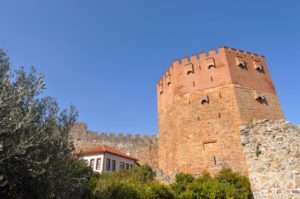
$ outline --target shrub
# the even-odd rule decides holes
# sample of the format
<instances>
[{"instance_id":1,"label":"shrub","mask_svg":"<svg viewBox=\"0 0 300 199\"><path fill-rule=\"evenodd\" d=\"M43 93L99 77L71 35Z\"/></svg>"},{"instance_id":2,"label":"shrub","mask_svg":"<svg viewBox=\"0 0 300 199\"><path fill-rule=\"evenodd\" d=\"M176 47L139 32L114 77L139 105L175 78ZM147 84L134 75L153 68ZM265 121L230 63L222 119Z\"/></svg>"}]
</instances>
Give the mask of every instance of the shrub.
<instances>
[{"instance_id":1,"label":"shrub","mask_svg":"<svg viewBox=\"0 0 300 199\"><path fill-rule=\"evenodd\" d=\"M250 183L247 177L239 175L238 173L234 173L231 169L222 169L216 177L219 182L223 184L228 184L232 186L234 190L235 194L235 198L253 198L253 196L251 190Z\"/></svg>"},{"instance_id":2,"label":"shrub","mask_svg":"<svg viewBox=\"0 0 300 199\"><path fill-rule=\"evenodd\" d=\"M175 196L171 190L170 191L169 187L158 182L152 182L146 186L146 195L142 197L145 199L174 199L175 197Z\"/></svg>"},{"instance_id":3,"label":"shrub","mask_svg":"<svg viewBox=\"0 0 300 199\"><path fill-rule=\"evenodd\" d=\"M95 175L88 180L86 184L90 188L91 192L91 198L100 199L127 199L125 198L134 199L173 199L174 195L170 189L166 186L154 180L155 174L149 166L143 166L141 167L135 168L118 172L98 174Z\"/></svg>"},{"instance_id":4,"label":"shrub","mask_svg":"<svg viewBox=\"0 0 300 199\"><path fill-rule=\"evenodd\" d=\"M192 182L194 181L194 177L190 174L182 173L180 173L175 176L175 183L171 184L171 187L175 194L178 195L186 190L186 186Z\"/></svg>"},{"instance_id":5,"label":"shrub","mask_svg":"<svg viewBox=\"0 0 300 199\"><path fill-rule=\"evenodd\" d=\"M229 198L236 199L248 199L253 198L250 188L250 184L247 178L233 172L229 169L222 169L214 178L207 173L203 173L203 175L197 178L192 180L191 176L187 174L179 174L176 177L176 181L171 186L177 198L182 199L199 199L201 198L214 199L218 198L223 199Z\"/></svg>"},{"instance_id":6,"label":"shrub","mask_svg":"<svg viewBox=\"0 0 300 199\"><path fill-rule=\"evenodd\" d=\"M140 167L129 169L131 170L125 170L124 169L123 174L127 175L127 177L133 178L138 181L145 182L150 182L154 181L156 175L155 173L150 166L146 165Z\"/></svg>"}]
</instances>

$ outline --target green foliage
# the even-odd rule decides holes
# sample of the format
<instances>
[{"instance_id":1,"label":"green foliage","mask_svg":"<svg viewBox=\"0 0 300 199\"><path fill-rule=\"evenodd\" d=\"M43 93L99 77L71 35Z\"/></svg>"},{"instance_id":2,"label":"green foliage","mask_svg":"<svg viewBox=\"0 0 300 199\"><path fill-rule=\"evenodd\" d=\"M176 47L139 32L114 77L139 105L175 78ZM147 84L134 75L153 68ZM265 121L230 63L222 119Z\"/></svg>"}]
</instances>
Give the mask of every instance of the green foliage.
<instances>
[{"instance_id":1,"label":"green foliage","mask_svg":"<svg viewBox=\"0 0 300 199\"><path fill-rule=\"evenodd\" d=\"M243 176L242 176L237 173L232 172L230 169L222 169L216 177L218 181L222 183L222 184L226 184L231 185L234 189L236 198L252 198L252 194L251 190L250 183L247 177Z\"/></svg>"},{"instance_id":2,"label":"green foliage","mask_svg":"<svg viewBox=\"0 0 300 199\"><path fill-rule=\"evenodd\" d=\"M240 175L236 173L234 173L229 169L224 169L217 174L217 175L213 177L206 173L196 179L192 180L188 175L180 174L176 175L176 180L171 186L175 193L177 198L182 199L198 199L202 198L211 199L225 199L229 198L236 199L246 199L253 198L250 188L250 184L247 178Z\"/></svg>"},{"instance_id":3,"label":"green foliage","mask_svg":"<svg viewBox=\"0 0 300 199\"><path fill-rule=\"evenodd\" d=\"M100 199L127 199L125 198L134 199L173 199L174 196L171 190L166 186L154 180L155 174L150 167L146 166L141 167L132 169L119 172L99 174L95 175L86 182L91 191L91 198Z\"/></svg>"},{"instance_id":4,"label":"green foliage","mask_svg":"<svg viewBox=\"0 0 300 199\"><path fill-rule=\"evenodd\" d=\"M77 112L73 106L70 110L60 111L57 103L53 98L40 96L45 87L44 79L42 75L37 75L34 68L27 74L23 68L21 68L12 73L9 60L4 51L0 50L0 192L1 198L79 198L84 193L85 189L82 182L90 175L91 171L73 155L73 144L69 138L69 130L75 121Z\"/></svg>"},{"instance_id":5,"label":"green foliage","mask_svg":"<svg viewBox=\"0 0 300 199\"><path fill-rule=\"evenodd\" d=\"M248 199L253 198L250 188L250 184L247 178L233 172L229 169L225 169L219 172L216 176L212 177L209 173L205 172L199 177L195 179L191 174L180 173L176 175L176 178L174 183L170 185L163 185L152 178L150 179L144 176L153 176L152 170L148 167L142 167L115 173L107 173L94 175L87 183L92 193L91 198L100 199L119 199L123 198L140 199L203 199L201 198L210 199Z\"/></svg>"},{"instance_id":6,"label":"green foliage","mask_svg":"<svg viewBox=\"0 0 300 199\"><path fill-rule=\"evenodd\" d=\"M187 185L191 183L195 180L193 176L191 174L181 173L180 173L175 176L175 183L172 184L171 187L175 194L178 195L186 190Z\"/></svg>"},{"instance_id":7,"label":"green foliage","mask_svg":"<svg viewBox=\"0 0 300 199\"><path fill-rule=\"evenodd\" d=\"M171 199L175 198L174 194L173 193L170 189L170 188L157 182L151 182L153 183L149 183L147 187L146 185L146 193L144 197L140 197L142 198L147 199Z\"/></svg>"},{"instance_id":8,"label":"green foliage","mask_svg":"<svg viewBox=\"0 0 300 199\"><path fill-rule=\"evenodd\" d=\"M146 165L136 168L133 168L124 172L123 171L123 175L127 175L127 177L130 177L136 179L137 181L144 182L149 182L154 181L156 175L154 171L152 170L150 166Z\"/></svg>"},{"instance_id":9,"label":"green foliage","mask_svg":"<svg viewBox=\"0 0 300 199\"><path fill-rule=\"evenodd\" d=\"M260 149L260 145L259 143L256 147L255 153L257 158L258 156L259 158L259 154L260 156L262 152Z\"/></svg>"}]
</instances>

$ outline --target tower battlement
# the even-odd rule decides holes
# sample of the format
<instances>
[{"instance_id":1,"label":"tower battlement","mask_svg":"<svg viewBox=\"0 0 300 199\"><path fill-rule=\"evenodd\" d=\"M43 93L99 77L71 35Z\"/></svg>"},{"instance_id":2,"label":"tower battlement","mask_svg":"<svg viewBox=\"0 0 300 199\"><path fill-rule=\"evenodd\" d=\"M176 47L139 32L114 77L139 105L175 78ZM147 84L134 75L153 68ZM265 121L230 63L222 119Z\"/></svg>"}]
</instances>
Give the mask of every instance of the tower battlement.
<instances>
[{"instance_id":1,"label":"tower battlement","mask_svg":"<svg viewBox=\"0 0 300 199\"><path fill-rule=\"evenodd\" d=\"M182 59L175 59L161 78L158 82L159 83L163 78L169 74L169 69L175 65L183 65L193 63L196 61L204 60L208 58L212 58L214 57L221 52L222 53L226 52L237 56L247 57L251 57L252 59L256 61L260 61L265 58L265 56L259 54L246 51L228 47L226 46L221 46L217 49L212 49L208 51L205 52L205 51L195 54L185 57L180 58Z\"/></svg>"},{"instance_id":2,"label":"tower battlement","mask_svg":"<svg viewBox=\"0 0 300 199\"><path fill-rule=\"evenodd\" d=\"M234 84L262 91L264 92L275 93L275 90L268 70L266 66L265 57L262 55L224 46L222 46L216 50L214 49L194 55L189 57L185 57L179 60L175 60L157 83L157 89L158 103L164 106L168 104L172 101L173 96L182 96L185 94L198 91L205 89L212 88L228 84Z\"/></svg>"}]
</instances>

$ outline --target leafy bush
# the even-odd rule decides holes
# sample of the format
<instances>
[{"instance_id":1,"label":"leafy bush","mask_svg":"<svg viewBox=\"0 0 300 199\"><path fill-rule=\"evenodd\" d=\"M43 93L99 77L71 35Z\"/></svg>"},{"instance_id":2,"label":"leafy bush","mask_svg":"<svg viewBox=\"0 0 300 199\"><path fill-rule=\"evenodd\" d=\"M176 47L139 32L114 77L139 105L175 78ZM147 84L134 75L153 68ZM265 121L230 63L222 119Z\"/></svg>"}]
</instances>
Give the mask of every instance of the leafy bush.
<instances>
[{"instance_id":1,"label":"leafy bush","mask_svg":"<svg viewBox=\"0 0 300 199\"><path fill-rule=\"evenodd\" d=\"M146 185L146 195L143 197L141 198L148 199L171 199L175 198L174 194L171 191L166 185L162 185L161 183L155 182L151 182L153 183L149 183L147 187Z\"/></svg>"},{"instance_id":2,"label":"leafy bush","mask_svg":"<svg viewBox=\"0 0 300 199\"><path fill-rule=\"evenodd\" d=\"M98 174L94 175L87 183L87 184L91 191L91 198L100 199L124 199L128 198L133 199L173 199L174 195L170 189L166 186L154 180L155 174L149 166L142 166L142 167L126 170L119 172L108 173Z\"/></svg>"},{"instance_id":3,"label":"leafy bush","mask_svg":"<svg viewBox=\"0 0 300 199\"><path fill-rule=\"evenodd\" d=\"M195 180L193 176L191 174L181 173L180 173L175 176L175 183L172 184L171 187L175 194L178 195L186 190L187 185L191 183Z\"/></svg>"},{"instance_id":4,"label":"leafy bush","mask_svg":"<svg viewBox=\"0 0 300 199\"><path fill-rule=\"evenodd\" d=\"M183 174L181 173L176 175L176 180L171 186L177 198L182 199L198 199L202 198L213 199L224 199L228 198L237 199L248 199L253 198L250 187L250 184L247 178L233 172L229 169L222 169L214 178L207 173L205 173L201 176L196 179L192 180L191 176L187 174Z\"/></svg>"},{"instance_id":5,"label":"leafy bush","mask_svg":"<svg viewBox=\"0 0 300 199\"><path fill-rule=\"evenodd\" d=\"M235 198L253 198L253 196L251 190L250 183L247 177L243 176L242 176L237 173L232 172L231 169L224 169L219 172L219 173L216 177L216 178L220 183L230 185L233 187L235 195Z\"/></svg>"}]
</instances>

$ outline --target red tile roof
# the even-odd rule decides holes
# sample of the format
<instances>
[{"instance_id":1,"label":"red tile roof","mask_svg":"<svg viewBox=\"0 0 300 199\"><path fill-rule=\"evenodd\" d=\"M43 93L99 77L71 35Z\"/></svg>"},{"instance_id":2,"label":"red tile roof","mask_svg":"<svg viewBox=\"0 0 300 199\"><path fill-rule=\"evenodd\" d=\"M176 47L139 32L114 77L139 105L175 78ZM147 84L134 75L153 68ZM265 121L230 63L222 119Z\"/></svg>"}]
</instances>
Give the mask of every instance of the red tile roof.
<instances>
[{"instance_id":1,"label":"red tile roof","mask_svg":"<svg viewBox=\"0 0 300 199\"><path fill-rule=\"evenodd\" d=\"M137 159L128 155L125 153L121 151L105 145L102 145L97 147L91 148L90 148L80 151L79 155L87 155L101 153L111 153L111 154L119 156L136 161L137 161Z\"/></svg>"}]
</instances>

